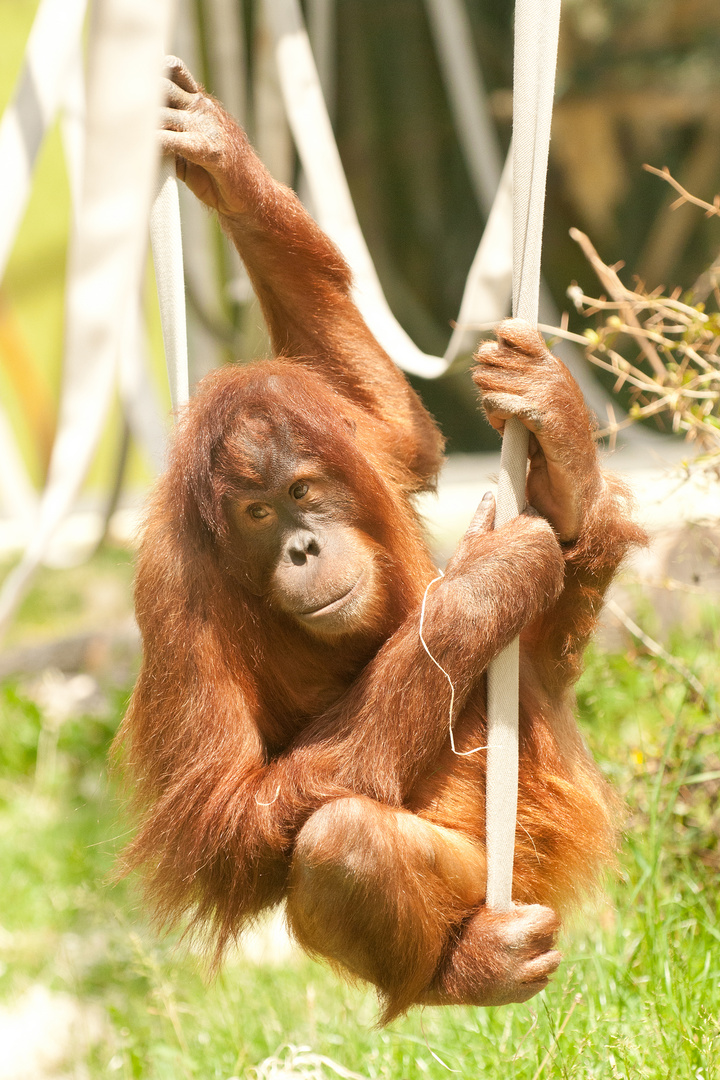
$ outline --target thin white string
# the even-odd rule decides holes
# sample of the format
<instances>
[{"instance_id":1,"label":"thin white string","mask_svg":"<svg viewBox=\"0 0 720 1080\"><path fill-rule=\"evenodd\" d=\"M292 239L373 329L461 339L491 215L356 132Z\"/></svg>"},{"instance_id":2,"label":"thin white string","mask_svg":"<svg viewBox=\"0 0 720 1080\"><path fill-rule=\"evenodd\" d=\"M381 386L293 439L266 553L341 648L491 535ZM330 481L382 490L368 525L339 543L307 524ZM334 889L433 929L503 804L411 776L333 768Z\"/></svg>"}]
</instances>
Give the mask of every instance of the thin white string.
<instances>
[{"instance_id":1,"label":"thin white string","mask_svg":"<svg viewBox=\"0 0 720 1080\"><path fill-rule=\"evenodd\" d=\"M451 751L458 756L469 756L482 750L486 750L488 746L480 746L467 751L460 751L456 749L453 728L453 718L455 698L455 689L454 684L449 674L436 659L431 652L423 636L423 628L427 598L430 587L445 576L441 570L440 571L439 575L428 583L425 590L421 607L419 631L420 640L426 653L431 660L447 679L451 692L449 708L449 732ZM262 802L255 796L256 806L267 807L273 805L279 796L282 785L278 784L274 797L268 802Z\"/></svg>"},{"instance_id":2,"label":"thin white string","mask_svg":"<svg viewBox=\"0 0 720 1080\"><path fill-rule=\"evenodd\" d=\"M273 798L270 802L263 802L258 799L256 794L255 801L257 806L267 807L273 805L277 800L279 796L281 788L280 783L277 786L276 792Z\"/></svg>"},{"instance_id":3,"label":"thin white string","mask_svg":"<svg viewBox=\"0 0 720 1080\"><path fill-rule=\"evenodd\" d=\"M455 698L455 688L452 679L448 673L432 654L423 636L423 627L427 597L430 587L445 575L440 571L439 575L429 582L425 590L421 607L419 633L420 640L427 655L448 681L451 692L449 708L449 732L451 751L458 756L469 756L482 750L486 750L488 746L480 746L467 751L460 751L456 749L454 738L453 723L453 718Z\"/></svg>"},{"instance_id":4,"label":"thin white string","mask_svg":"<svg viewBox=\"0 0 720 1080\"><path fill-rule=\"evenodd\" d=\"M541 860L534 841L533 838L525 826L518 819L517 823L519 826L525 833L533 846L538 864L541 865Z\"/></svg>"}]
</instances>

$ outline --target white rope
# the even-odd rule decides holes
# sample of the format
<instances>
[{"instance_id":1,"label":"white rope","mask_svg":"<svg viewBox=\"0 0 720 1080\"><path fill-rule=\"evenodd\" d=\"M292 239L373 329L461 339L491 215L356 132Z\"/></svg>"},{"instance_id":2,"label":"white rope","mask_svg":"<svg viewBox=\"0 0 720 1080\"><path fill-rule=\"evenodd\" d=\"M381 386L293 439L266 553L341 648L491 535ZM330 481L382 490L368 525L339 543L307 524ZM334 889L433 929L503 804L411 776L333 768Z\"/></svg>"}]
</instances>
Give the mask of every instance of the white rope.
<instances>
[{"instance_id":1,"label":"white rope","mask_svg":"<svg viewBox=\"0 0 720 1080\"><path fill-rule=\"evenodd\" d=\"M123 411L136 444L142 449L153 472L157 474L166 466L167 425L165 421L167 407L162 405L152 375L149 348L141 296L134 310L130 312L121 346L118 379L118 389Z\"/></svg>"},{"instance_id":2,"label":"white rope","mask_svg":"<svg viewBox=\"0 0 720 1080\"><path fill-rule=\"evenodd\" d=\"M218 324L222 324L224 316L218 260L216 224L204 205L184 183L178 185L182 225L183 251L192 255L183 264L188 293L196 295L200 309ZM216 336L194 312L192 305L188 305L187 318L189 385L195 385L203 377L223 364L223 349ZM196 22L197 11L194 0L178 0L171 52L184 60L189 70L196 73L204 72L199 46ZM228 294L234 300L240 300L240 289L246 281L246 293L250 291L249 280L234 246L222 232L224 252L229 262Z\"/></svg>"},{"instance_id":3,"label":"white rope","mask_svg":"<svg viewBox=\"0 0 720 1080\"><path fill-rule=\"evenodd\" d=\"M433 578L426 587L421 606L419 629L419 638L424 650L429 658L444 676L450 686L450 697L448 711L448 725L451 750L456 756L470 756L487 749L487 746L479 746L462 752L456 748L454 733L454 717L456 692L454 683L451 676L435 657L428 646L423 633L428 593L431 586L443 578L444 574L441 570L437 577Z\"/></svg>"},{"instance_id":4,"label":"white rope","mask_svg":"<svg viewBox=\"0 0 720 1080\"><path fill-rule=\"evenodd\" d=\"M189 396L188 361L182 242L178 186L175 174L175 160L172 155L162 158L159 172L158 183L150 217L150 232L167 368L173 409L176 413L187 403Z\"/></svg>"},{"instance_id":5,"label":"white rope","mask_svg":"<svg viewBox=\"0 0 720 1080\"><path fill-rule=\"evenodd\" d=\"M494 128L473 40L472 26L463 0L425 0L442 73L461 149L475 190L478 206L486 214L497 192L500 163L499 138ZM511 251L507 252L507 270L501 270L498 258L505 250L493 236L493 263L478 254L469 275L462 306L453 331L458 347L447 349L457 355L473 351L479 331L494 329L494 321L478 322L476 313L501 307L511 292ZM594 378L582 352L568 341L556 344L555 351L572 373L592 411L603 415L610 397ZM503 288L494 304L471 296L470 291L477 264L493 267L494 276L487 284ZM545 283L540 281L539 313L541 320L552 327L559 325L560 314ZM635 441L639 429L630 426L624 435L625 441ZM507 182L511 184L511 152L506 163ZM485 247L485 235L491 226L489 220L480 246ZM509 209L503 221L512 221L512 209Z\"/></svg>"},{"instance_id":6,"label":"white rope","mask_svg":"<svg viewBox=\"0 0 720 1080\"><path fill-rule=\"evenodd\" d=\"M385 298L357 218L333 134L298 0L265 0L267 15L275 40L278 71L290 125L320 225L341 250L353 273L355 301L374 336L398 365L406 371L431 379L445 373L461 350L471 351L477 336L466 329L454 334L443 358L421 352L396 320ZM462 309L465 322L497 322L506 315L510 289L509 254L511 247L511 219L506 189L500 188L493 207L493 243L482 244L482 256L479 250L467 281ZM511 177L506 172L506 185Z\"/></svg>"},{"instance_id":7,"label":"white rope","mask_svg":"<svg viewBox=\"0 0 720 1080\"><path fill-rule=\"evenodd\" d=\"M561 0L517 0L515 12L513 143L514 192L513 249L513 315L536 325L537 319L544 201ZM488 747L486 804L487 904L500 911L511 907L514 846L517 808L518 767L519 642L517 638L488 667ZM505 424L495 520L498 526L515 517L524 508L527 467L528 430L514 417Z\"/></svg>"}]
</instances>

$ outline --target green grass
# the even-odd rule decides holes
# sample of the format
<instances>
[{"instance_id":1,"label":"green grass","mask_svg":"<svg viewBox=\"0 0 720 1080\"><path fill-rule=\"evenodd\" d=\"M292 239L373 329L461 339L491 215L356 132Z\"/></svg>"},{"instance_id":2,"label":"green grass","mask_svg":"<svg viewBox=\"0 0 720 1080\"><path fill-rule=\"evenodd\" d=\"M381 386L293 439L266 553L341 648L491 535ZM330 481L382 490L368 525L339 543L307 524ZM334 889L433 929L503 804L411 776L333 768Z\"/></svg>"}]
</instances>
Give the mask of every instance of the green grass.
<instances>
[{"instance_id":1,"label":"green grass","mask_svg":"<svg viewBox=\"0 0 720 1080\"><path fill-rule=\"evenodd\" d=\"M609 900L580 918L561 944L566 959L552 987L527 1005L491 1010L460 1008L417 1011L383 1031L375 1029L376 1007L371 992L339 982L327 969L301 958L277 967L233 957L215 982L204 981L200 961L173 940L160 940L148 926L132 883L111 884L113 859L129 828L105 769L107 749L127 694L112 690L106 716L69 718L58 730L16 685L4 684L0 699L0 1003L11 1003L37 982L101 1008L105 1020L99 1041L81 1054L90 1076L171 1080L242 1077L287 1045L304 1046L364 1076L409 1080L447 1076L538 1079L544 1077L712 1080L720 1075L720 894L717 887L720 774L720 734L715 716L660 662L643 654L607 655L593 651L578 691L583 725L598 759L629 802L628 830L619 878L609 883ZM703 631L677 651L712 693L716 676L717 623L710 615Z\"/></svg>"}]
</instances>

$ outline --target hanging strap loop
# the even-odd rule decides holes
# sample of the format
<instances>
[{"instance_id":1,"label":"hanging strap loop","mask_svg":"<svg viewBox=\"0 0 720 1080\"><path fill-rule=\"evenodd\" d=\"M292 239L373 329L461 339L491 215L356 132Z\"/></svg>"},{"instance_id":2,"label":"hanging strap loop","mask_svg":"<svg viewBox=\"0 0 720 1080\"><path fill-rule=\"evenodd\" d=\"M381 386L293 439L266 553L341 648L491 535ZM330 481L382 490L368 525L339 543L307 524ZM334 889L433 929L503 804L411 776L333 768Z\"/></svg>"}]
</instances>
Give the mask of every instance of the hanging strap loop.
<instances>
[{"instance_id":1,"label":"hanging strap loop","mask_svg":"<svg viewBox=\"0 0 720 1080\"><path fill-rule=\"evenodd\" d=\"M513 87L513 316L537 324L544 204L560 14L560 0L517 0L515 11L514 74ZM486 797L487 905L497 910L508 910L512 903L512 881L517 808L518 774L519 642L517 638L488 666L488 744ZM498 488L496 525L500 526L518 515L524 509L529 431L514 417L505 424Z\"/></svg>"}]
</instances>

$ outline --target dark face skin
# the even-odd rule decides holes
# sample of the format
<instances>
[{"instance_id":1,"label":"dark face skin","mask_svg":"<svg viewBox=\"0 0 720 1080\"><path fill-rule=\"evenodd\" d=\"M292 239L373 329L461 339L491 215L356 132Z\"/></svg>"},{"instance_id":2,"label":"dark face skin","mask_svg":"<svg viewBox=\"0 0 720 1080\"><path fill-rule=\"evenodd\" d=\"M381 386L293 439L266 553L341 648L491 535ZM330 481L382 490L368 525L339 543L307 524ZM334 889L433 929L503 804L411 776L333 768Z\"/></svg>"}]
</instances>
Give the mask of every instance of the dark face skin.
<instances>
[{"instance_id":1,"label":"dark face skin","mask_svg":"<svg viewBox=\"0 0 720 1080\"><path fill-rule=\"evenodd\" d=\"M241 481L228 505L234 561L244 585L254 594L265 597L271 605L293 618L313 635L334 637L367 628L371 605L377 606L379 572L375 544L352 523L352 496L340 481L325 476L315 461L303 460L289 463L258 462L254 478Z\"/></svg>"}]
</instances>

